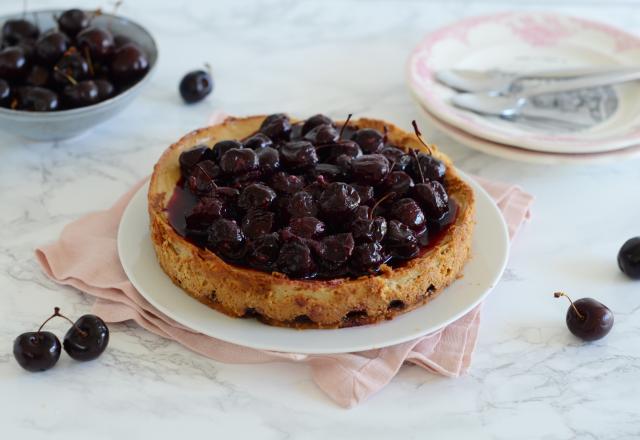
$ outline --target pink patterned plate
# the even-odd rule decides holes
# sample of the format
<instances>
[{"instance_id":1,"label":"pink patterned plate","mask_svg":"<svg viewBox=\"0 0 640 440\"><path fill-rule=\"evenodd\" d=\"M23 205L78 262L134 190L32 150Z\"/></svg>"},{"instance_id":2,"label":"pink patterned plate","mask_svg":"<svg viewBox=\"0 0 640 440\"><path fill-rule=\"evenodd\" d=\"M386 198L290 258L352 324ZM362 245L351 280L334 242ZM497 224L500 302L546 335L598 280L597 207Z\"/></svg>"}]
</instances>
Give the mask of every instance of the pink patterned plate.
<instances>
[{"instance_id":1,"label":"pink patterned plate","mask_svg":"<svg viewBox=\"0 0 640 440\"><path fill-rule=\"evenodd\" d=\"M550 13L531 12L527 13L511 13L469 18L441 29L429 35L413 52L408 63L408 83L413 93L422 106L440 120L472 135L496 143L551 153L598 153L625 148L638 144L640 137L640 82L580 91L562 99L542 100L538 105L559 107L568 112L583 112L593 121L589 128L578 131L555 132L545 124L507 121L496 117L488 117L455 108L449 102L455 91L435 81L434 73L441 69L501 70L519 72L536 70L596 66L629 66L640 65L640 38L601 23Z\"/></svg>"}]
</instances>

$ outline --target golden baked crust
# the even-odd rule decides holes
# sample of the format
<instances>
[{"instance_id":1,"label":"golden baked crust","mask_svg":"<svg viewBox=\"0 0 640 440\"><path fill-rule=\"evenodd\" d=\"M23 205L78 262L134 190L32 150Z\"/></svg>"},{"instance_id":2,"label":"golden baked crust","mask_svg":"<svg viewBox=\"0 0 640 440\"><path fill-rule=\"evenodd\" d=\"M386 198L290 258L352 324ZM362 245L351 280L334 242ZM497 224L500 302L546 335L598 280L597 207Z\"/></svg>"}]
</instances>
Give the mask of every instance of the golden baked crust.
<instances>
[{"instance_id":1,"label":"golden baked crust","mask_svg":"<svg viewBox=\"0 0 640 440\"><path fill-rule=\"evenodd\" d=\"M433 155L447 164L446 180L449 196L458 203L458 213L455 222L449 227L441 240L424 254L394 268L383 264L381 274L354 279L312 280L291 279L280 273L267 273L227 263L210 251L195 246L176 233L170 224L165 209L180 176L178 159L181 152L201 144L210 146L223 139L241 139L257 131L265 116L255 116L244 118L228 118L221 124L193 131L168 148L155 166L150 185L148 200L152 240L160 265L175 283L193 297L215 309L233 317L256 317L267 324L300 328L335 328L374 323L408 311L427 303L459 276L465 263L469 259L474 220L474 191L458 176L448 157L432 146ZM350 122L352 126L374 128L382 131L386 127L390 141L401 148L424 149L416 137L387 122L364 118Z\"/></svg>"}]
</instances>

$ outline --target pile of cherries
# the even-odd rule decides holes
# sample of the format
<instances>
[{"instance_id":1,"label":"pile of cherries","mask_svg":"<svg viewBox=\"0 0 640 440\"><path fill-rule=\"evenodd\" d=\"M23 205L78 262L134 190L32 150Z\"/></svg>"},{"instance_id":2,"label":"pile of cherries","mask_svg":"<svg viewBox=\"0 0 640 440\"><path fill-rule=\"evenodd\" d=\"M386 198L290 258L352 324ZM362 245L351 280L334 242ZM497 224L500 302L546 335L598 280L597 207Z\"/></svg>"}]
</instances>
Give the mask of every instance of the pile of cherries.
<instances>
[{"instance_id":1,"label":"pile of cherries","mask_svg":"<svg viewBox=\"0 0 640 440\"><path fill-rule=\"evenodd\" d=\"M17 110L34 111L54 111L88 106L108 99L122 92L140 80L150 68L147 56L137 44L120 35L113 35L109 28L93 25L92 20L99 12L90 13L77 9L69 9L57 17L57 27L43 32L31 21L24 19L7 20L2 27L2 42L0 52L0 106Z\"/></svg>"},{"instance_id":2,"label":"pile of cherries","mask_svg":"<svg viewBox=\"0 0 640 440\"><path fill-rule=\"evenodd\" d=\"M329 279L377 273L383 263L396 265L413 258L435 243L454 219L457 211L455 203L448 197L445 178L446 165L428 153L403 150L389 143L385 134L374 129L349 126L348 121L340 128L328 117L320 114L293 125L285 114L272 114L265 119L257 132L242 140L226 140L216 143L213 147L199 146L182 153L179 159L181 176L168 207L169 220L176 231L197 245L211 250L228 262L268 272L277 271L293 278Z\"/></svg>"}]
</instances>

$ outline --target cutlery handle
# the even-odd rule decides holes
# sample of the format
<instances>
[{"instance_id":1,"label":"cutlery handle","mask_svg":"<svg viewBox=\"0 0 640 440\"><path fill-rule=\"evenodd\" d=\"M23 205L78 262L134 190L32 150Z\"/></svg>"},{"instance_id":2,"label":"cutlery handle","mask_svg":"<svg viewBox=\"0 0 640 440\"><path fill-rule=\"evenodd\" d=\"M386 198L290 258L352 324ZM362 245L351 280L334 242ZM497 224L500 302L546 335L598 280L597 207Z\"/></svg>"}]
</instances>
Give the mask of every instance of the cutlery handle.
<instances>
[{"instance_id":1,"label":"cutlery handle","mask_svg":"<svg viewBox=\"0 0 640 440\"><path fill-rule=\"evenodd\" d=\"M518 94L519 97L526 98L542 94L559 92L563 92L592 87L616 84L640 79L640 70L634 69L627 71L622 71L617 73L597 74L584 77L563 80L559 80L549 84L545 84L533 87L524 90Z\"/></svg>"}]
</instances>

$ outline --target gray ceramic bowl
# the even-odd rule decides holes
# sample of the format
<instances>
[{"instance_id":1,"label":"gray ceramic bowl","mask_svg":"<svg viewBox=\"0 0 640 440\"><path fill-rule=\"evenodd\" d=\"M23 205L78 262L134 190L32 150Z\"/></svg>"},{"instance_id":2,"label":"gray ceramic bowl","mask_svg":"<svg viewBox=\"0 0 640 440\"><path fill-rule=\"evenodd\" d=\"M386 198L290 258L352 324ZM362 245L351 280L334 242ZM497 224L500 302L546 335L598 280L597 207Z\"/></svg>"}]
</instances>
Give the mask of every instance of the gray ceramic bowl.
<instances>
[{"instance_id":1,"label":"gray ceramic bowl","mask_svg":"<svg viewBox=\"0 0 640 440\"><path fill-rule=\"evenodd\" d=\"M140 92L148 82L157 63L158 55L157 47L153 38L147 30L138 24L125 18L108 14L103 14L93 19L93 23L99 26L109 26L113 33L123 35L139 45L145 52L148 58L150 66L149 70L143 79L127 90L109 99L90 106L74 109L51 112L34 112L22 111L0 108L0 130L8 132L34 140L43 141L49 141L65 139L76 136L105 121L126 107ZM54 15L60 15L64 10L44 10L40 11L29 12L27 18L37 23L42 31L55 27ZM22 13L0 16L0 27L9 19L22 17Z\"/></svg>"}]
</instances>

